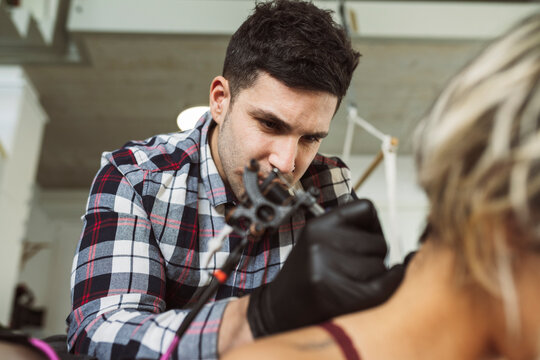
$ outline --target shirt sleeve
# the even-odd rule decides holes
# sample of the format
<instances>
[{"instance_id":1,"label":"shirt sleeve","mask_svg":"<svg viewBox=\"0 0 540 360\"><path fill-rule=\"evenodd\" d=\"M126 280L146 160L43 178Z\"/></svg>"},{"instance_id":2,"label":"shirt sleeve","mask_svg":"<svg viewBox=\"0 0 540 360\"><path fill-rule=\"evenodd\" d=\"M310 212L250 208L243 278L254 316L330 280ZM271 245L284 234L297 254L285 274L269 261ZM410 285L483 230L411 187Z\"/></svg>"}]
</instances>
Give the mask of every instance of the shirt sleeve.
<instances>
[{"instance_id":1,"label":"shirt sleeve","mask_svg":"<svg viewBox=\"0 0 540 360\"><path fill-rule=\"evenodd\" d=\"M351 201L357 197L351 185L351 174L349 169L343 161L337 157L326 157L318 153L301 180L304 189L308 189L312 187L319 189L319 195L316 201L325 209L330 209Z\"/></svg>"},{"instance_id":2,"label":"shirt sleeve","mask_svg":"<svg viewBox=\"0 0 540 360\"><path fill-rule=\"evenodd\" d=\"M140 192L136 190L139 184L131 184L112 163L103 165L93 182L85 214L83 218L84 225L73 263L71 279L72 310L68 318L68 347L71 352L87 354L103 359L136 358L157 358L166 351L179 327L189 310L166 308L166 265L153 233L151 223L145 210ZM217 346L218 332L223 313L230 298L206 304L194 320L180 342L176 354L183 359L217 359Z\"/></svg>"}]
</instances>

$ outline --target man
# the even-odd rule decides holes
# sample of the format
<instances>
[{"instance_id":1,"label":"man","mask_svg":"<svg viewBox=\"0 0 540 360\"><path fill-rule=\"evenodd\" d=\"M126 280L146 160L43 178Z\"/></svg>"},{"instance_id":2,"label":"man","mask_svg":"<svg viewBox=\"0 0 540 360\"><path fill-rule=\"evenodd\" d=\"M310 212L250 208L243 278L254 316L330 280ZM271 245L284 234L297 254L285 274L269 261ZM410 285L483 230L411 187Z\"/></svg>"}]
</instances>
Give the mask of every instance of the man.
<instances>
[{"instance_id":1,"label":"man","mask_svg":"<svg viewBox=\"0 0 540 360\"><path fill-rule=\"evenodd\" d=\"M69 317L68 347L75 353L86 353L102 358L156 358L166 351L190 307L197 299L199 290L207 284L208 273L220 267L240 238L233 233L206 269L202 261L208 252L209 241L225 226L224 214L243 192L242 169L252 159L258 160L264 174L276 167L293 183L303 187L316 186L320 191L319 204L327 209L352 200L349 171L339 159L330 159L317 154L320 142L328 133L331 120L346 92L359 58L341 28L334 23L329 13L305 2L278 0L260 4L233 36L228 47L222 75L212 81L210 89L210 109L192 131L156 136L142 142L129 142L122 149L103 155L102 166L93 183L84 220L84 229L74 261L72 280L73 310ZM364 203L322 216L305 235L298 235L306 220L303 213L297 213L275 233L249 245L232 275L218 290L214 300L203 307L173 353L175 357L209 359L259 336L310 324L344 312L374 305L384 300L399 283L400 273L387 274L382 262L387 249L372 207ZM369 221L366 231L355 228L356 219L362 212ZM261 287L275 279L292 247L299 243L275 282ZM333 246L327 247L327 236L333 236ZM369 238L362 242L355 241L359 234Z\"/></svg>"}]
</instances>

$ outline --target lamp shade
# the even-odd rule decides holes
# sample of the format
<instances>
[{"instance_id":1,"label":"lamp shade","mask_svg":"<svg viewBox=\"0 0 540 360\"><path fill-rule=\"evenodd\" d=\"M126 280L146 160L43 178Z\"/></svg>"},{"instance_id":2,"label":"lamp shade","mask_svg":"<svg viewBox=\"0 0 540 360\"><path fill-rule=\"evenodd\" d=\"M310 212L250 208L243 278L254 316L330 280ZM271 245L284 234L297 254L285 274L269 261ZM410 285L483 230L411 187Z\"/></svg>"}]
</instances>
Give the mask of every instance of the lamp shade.
<instances>
[{"instance_id":1,"label":"lamp shade","mask_svg":"<svg viewBox=\"0 0 540 360\"><path fill-rule=\"evenodd\" d=\"M177 124L180 130L184 131L192 129L203 114L209 110L209 106L194 106L196 107L191 107L184 110L178 115L177 120Z\"/></svg>"}]
</instances>

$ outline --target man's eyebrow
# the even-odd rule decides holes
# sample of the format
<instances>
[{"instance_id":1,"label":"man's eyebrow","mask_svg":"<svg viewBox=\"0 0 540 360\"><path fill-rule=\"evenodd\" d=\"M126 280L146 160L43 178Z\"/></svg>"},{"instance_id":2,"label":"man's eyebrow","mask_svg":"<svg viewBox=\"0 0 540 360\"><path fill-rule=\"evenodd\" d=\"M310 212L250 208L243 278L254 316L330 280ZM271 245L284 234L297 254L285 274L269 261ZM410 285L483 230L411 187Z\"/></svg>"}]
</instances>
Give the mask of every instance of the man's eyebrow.
<instances>
[{"instance_id":1,"label":"man's eyebrow","mask_svg":"<svg viewBox=\"0 0 540 360\"><path fill-rule=\"evenodd\" d=\"M262 109L252 109L248 111L251 116L258 119L267 120L272 122L276 124L280 128L285 131L291 131L292 127L285 121L273 113ZM320 139L325 138L328 134L328 132L316 132L312 133L307 133L302 136L312 136Z\"/></svg>"},{"instance_id":2,"label":"man's eyebrow","mask_svg":"<svg viewBox=\"0 0 540 360\"><path fill-rule=\"evenodd\" d=\"M292 127L286 122L273 113L262 109L251 109L249 112L252 117L259 119L271 121L281 128L282 129L286 131L288 131L292 130Z\"/></svg>"}]
</instances>

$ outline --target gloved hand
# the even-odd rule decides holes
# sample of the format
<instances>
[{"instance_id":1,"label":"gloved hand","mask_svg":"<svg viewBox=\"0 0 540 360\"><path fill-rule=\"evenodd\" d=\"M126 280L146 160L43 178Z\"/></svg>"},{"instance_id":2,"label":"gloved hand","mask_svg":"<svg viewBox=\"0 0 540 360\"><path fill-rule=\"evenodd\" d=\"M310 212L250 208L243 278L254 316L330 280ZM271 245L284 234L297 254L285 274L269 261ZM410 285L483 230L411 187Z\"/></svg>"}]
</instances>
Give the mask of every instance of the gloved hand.
<instances>
[{"instance_id":1,"label":"gloved hand","mask_svg":"<svg viewBox=\"0 0 540 360\"><path fill-rule=\"evenodd\" d=\"M403 277L403 266L397 265L388 271L384 264L387 248L375 208L369 200L361 199L335 209L307 223L284 265L274 281L251 292L247 318L254 337L259 337L321 322L343 314L366 309L384 302L395 291Z\"/></svg>"}]
</instances>

